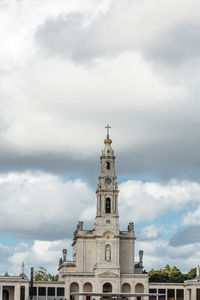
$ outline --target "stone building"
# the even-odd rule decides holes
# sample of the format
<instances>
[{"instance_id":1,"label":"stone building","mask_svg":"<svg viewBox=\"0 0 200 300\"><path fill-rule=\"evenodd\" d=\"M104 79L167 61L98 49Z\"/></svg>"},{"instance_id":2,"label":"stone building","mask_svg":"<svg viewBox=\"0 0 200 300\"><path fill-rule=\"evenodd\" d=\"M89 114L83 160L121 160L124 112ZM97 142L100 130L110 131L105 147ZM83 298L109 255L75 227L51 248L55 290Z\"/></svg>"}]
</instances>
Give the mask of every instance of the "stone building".
<instances>
[{"instance_id":1,"label":"stone building","mask_svg":"<svg viewBox=\"0 0 200 300\"><path fill-rule=\"evenodd\" d=\"M68 262L66 258L66 249L63 254L63 258L60 262L59 267L59 278L65 281L66 293L66 297L69 298L70 292L81 291L116 292L148 292L148 275L141 272L143 268L142 263L143 252L140 250L140 258L139 262L135 263L135 242L134 223L129 223L127 231L120 231L119 224L118 197L119 192L115 170L115 159L114 152L111 146L112 142L108 135L104 142L105 146L100 157L101 163L101 167L96 194L96 214L95 227L90 230L84 230L83 222L79 222L74 233L73 245L73 262Z\"/></svg>"},{"instance_id":2,"label":"stone building","mask_svg":"<svg viewBox=\"0 0 200 300\"><path fill-rule=\"evenodd\" d=\"M96 195L96 214L95 227L85 231L83 222L79 221L75 231L72 245L73 249L73 258L71 262L67 258L67 249L63 249L62 257L59 262L58 270L59 274L59 281L55 282L50 282L34 281L33 288L33 300L71 300L71 292L109 292L120 293L118 292L133 293L137 292L144 293L163 293L165 296L150 297L150 300L200 300L200 281L199 268L197 268L197 278L180 284L166 283L149 283L148 275L143 273L143 250L139 251L139 261L135 263L135 242L134 223L129 223L126 231L120 231L119 224L118 197L119 193L115 171L115 159L114 152L111 146L112 142L108 133L104 143L105 144L100 158L101 162L101 166ZM0 276L0 300L27 300L29 296L30 282L28 278L24 273L24 265L22 264L21 275L10 277ZM83 300L99 300L98 296L93 298L82 296L74 296ZM143 300L147 300L149 297L143 297Z\"/></svg>"}]
</instances>

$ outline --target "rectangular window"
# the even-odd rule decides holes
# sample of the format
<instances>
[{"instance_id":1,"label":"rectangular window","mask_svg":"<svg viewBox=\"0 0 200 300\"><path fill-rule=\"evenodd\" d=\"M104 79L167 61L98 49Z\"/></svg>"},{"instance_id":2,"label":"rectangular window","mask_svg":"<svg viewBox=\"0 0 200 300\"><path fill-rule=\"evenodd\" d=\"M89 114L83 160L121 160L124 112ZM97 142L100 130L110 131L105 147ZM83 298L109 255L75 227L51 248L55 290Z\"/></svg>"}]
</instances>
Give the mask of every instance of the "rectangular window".
<instances>
[{"instance_id":1,"label":"rectangular window","mask_svg":"<svg viewBox=\"0 0 200 300\"><path fill-rule=\"evenodd\" d=\"M32 287L32 294L33 296L37 296L37 288L36 287ZM31 287L29 287L29 294L31 297Z\"/></svg>"},{"instance_id":2,"label":"rectangular window","mask_svg":"<svg viewBox=\"0 0 200 300\"><path fill-rule=\"evenodd\" d=\"M21 286L20 289L20 300L25 300L25 286Z\"/></svg>"},{"instance_id":3,"label":"rectangular window","mask_svg":"<svg viewBox=\"0 0 200 300\"><path fill-rule=\"evenodd\" d=\"M55 288L53 287L48 287L48 296L55 296Z\"/></svg>"},{"instance_id":4,"label":"rectangular window","mask_svg":"<svg viewBox=\"0 0 200 300\"><path fill-rule=\"evenodd\" d=\"M157 289L149 289L149 293L157 293ZM149 296L149 300L156 300L156 296Z\"/></svg>"},{"instance_id":5,"label":"rectangular window","mask_svg":"<svg viewBox=\"0 0 200 300\"><path fill-rule=\"evenodd\" d=\"M32 300L36 300L37 298L37 288L35 287L31 287L33 288L29 287L29 296L33 295L33 296Z\"/></svg>"},{"instance_id":6,"label":"rectangular window","mask_svg":"<svg viewBox=\"0 0 200 300\"><path fill-rule=\"evenodd\" d=\"M166 290L164 289L158 289L158 293L161 294L166 294ZM165 296L158 296L158 300L165 300Z\"/></svg>"},{"instance_id":7,"label":"rectangular window","mask_svg":"<svg viewBox=\"0 0 200 300\"><path fill-rule=\"evenodd\" d=\"M38 295L41 296L46 296L46 287L39 287L38 290Z\"/></svg>"},{"instance_id":8,"label":"rectangular window","mask_svg":"<svg viewBox=\"0 0 200 300\"><path fill-rule=\"evenodd\" d=\"M176 292L176 299L179 300L183 300L184 298L184 290L182 289L177 289Z\"/></svg>"},{"instance_id":9,"label":"rectangular window","mask_svg":"<svg viewBox=\"0 0 200 300\"><path fill-rule=\"evenodd\" d=\"M173 289L168 289L167 292L167 299L170 300L174 300L175 298L175 290Z\"/></svg>"},{"instance_id":10,"label":"rectangular window","mask_svg":"<svg viewBox=\"0 0 200 300\"><path fill-rule=\"evenodd\" d=\"M38 300L46 300L46 287L38 287Z\"/></svg>"},{"instance_id":11,"label":"rectangular window","mask_svg":"<svg viewBox=\"0 0 200 300\"><path fill-rule=\"evenodd\" d=\"M57 296L64 296L64 288L57 288Z\"/></svg>"},{"instance_id":12,"label":"rectangular window","mask_svg":"<svg viewBox=\"0 0 200 300\"><path fill-rule=\"evenodd\" d=\"M197 289L196 292L196 299L199 300L200 300L200 289Z\"/></svg>"}]
</instances>

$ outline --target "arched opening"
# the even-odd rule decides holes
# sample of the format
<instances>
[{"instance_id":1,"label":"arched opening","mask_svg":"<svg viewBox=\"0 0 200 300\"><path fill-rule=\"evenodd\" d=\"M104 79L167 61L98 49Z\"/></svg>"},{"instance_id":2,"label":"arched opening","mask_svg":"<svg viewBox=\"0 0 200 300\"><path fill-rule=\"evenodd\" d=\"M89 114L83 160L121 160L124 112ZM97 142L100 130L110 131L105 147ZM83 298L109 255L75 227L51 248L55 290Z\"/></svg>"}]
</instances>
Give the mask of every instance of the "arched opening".
<instances>
[{"instance_id":1,"label":"arched opening","mask_svg":"<svg viewBox=\"0 0 200 300\"><path fill-rule=\"evenodd\" d=\"M135 286L135 292L138 293L144 293L144 285L140 283L137 283ZM137 300L141 300L141 297L137 297Z\"/></svg>"},{"instance_id":2,"label":"arched opening","mask_svg":"<svg viewBox=\"0 0 200 300\"><path fill-rule=\"evenodd\" d=\"M109 170L110 170L110 162L106 162L106 169Z\"/></svg>"},{"instance_id":3,"label":"arched opening","mask_svg":"<svg viewBox=\"0 0 200 300\"><path fill-rule=\"evenodd\" d=\"M106 213L110 213L111 211L111 202L110 198L106 198L106 202L105 205L106 203L105 208Z\"/></svg>"},{"instance_id":4,"label":"arched opening","mask_svg":"<svg viewBox=\"0 0 200 300\"><path fill-rule=\"evenodd\" d=\"M111 261L111 249L110 245L106 245L105 250L105 260L107 261Z\"/></svg>"},{"instance_id":5,"label":"arched opening","mask_svg":"<svg viewBox=\"0 0 200 300\"><path fill-rule=\"evenodd\" d=\"M73 282L72 284L71 282L70 289L70 294L73 292L79 292L79 284L75 282ZM79 296L77 295L74 296L70 295L70 299L73 300L78 300Z\"/></svg>"},{"instance_id":6,"label":"arched opening","mask_svg":"<svg viewBox=\"0 0 200 300\"><path fill-rule=\"evenodd\" d=\"M3 300L9 300L9 292L8 291L4 289L3 292Z\"/></svg>"},{"instance_id":7,"label":"arched opening","mask_svg":"<svg viewBox=\"0 0 200 300\"><path fill-rule=\"evenodd\" d=\"M83 292L92 292L92 284L88 282L86 282L85 284L84 282L83 288Z\"/></svg>"},{"instance_id":8,"label":"arched opening","mask_svg":"<svg viewBox=\"0 0 200 300\"><path fill-rule=\"evenodd\" d=\"M88 282L86 282L85 284L84 282L83 288L83 292L92 292L92 284ZM92 298L89 296L83 297L87 300L90 300Z\"/></svg>"},{"instance_id":9,"label":"arched opening","mask_svg":"<svg viewBox=\"0 0 200 300\"><path fill-rule=\"evenodd\" d=\"M103 292L106 293L111 293L112 291L112 286L109 282L105 282L107 283L104 283L103 288Z\"/></svg>"},{"instance_id":10,"label":"arched opening","mask_svg":"<svg viewBox=\"0 0 200 300\"><path fill-rule=\"evenodd\" d=\"M125 293L131 293L131 287L129 283L124 283L122 286L122 292Z\"/></svg>"}]
</instances>

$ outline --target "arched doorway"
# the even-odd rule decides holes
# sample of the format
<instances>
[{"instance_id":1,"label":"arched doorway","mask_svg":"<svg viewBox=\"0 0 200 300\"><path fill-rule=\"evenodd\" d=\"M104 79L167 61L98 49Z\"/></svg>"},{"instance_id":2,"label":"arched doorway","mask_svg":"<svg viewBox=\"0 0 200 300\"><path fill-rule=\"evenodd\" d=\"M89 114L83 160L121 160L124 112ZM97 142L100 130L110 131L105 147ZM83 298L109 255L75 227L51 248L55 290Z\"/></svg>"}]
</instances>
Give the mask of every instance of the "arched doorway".
<instances>
[{"instance_id":1,"label":"arched doorway","mask_svg":"<svg viewBox=\"0 0 200 300\"><path fill-rule=\"evenodd\" d=\"M3 300L9 300L9 292L8 291L4 289L3 292Z\"/></svg>"},{"instance_id":2,"label":"arched doorway","mask_svg":"<svg viewBox=\"0 0 200 300\"><path fill-rule=\"evenodd\" d=\"M107 283L104 283L103 288L103 292L107 293L111 293L112 291L112 286L109 282L105 282Z\"/></svg>"},{"instance_id":3,"label":"arched doorway","mask_svg":"<svg viewBox=\"0 0 200 300\"><path fill-rule=\"evenodd\" d=\"M144 285L140 283L137 283L135 286L135 292L138 293L144 293ZM141 300L141 297L137 297L137 300Z\"/></svg>"},{"instance_id":4,"label":"arched doorway","mask_svg":"<svg viewBox=\"0 0 200 300\"><path fill-rule=\"evenodd\" d=\"M122 292L125 293L131 293L131 287L129 283L124 283L122 286Z\"/></svg>"},{"instance_id":5,"label":"arched doorway","mask_svg":"<svg viewBox=\"0 0 200 300\"><path fill-rule=\"evenodd\" d=\"M73 282L72 284L71 282L70 288L70 295L71 293L74 292L79 292L79 284L77 282ZM70 297L71 300L78 300L79 296L78 295L74 296L69 295L71 296Z\"/></svg>"},{"instance_id":6,"label":"arched doorway","mask_svg":"<svg viewBox=\"0 0 200 300\"><path fill-rule=\"evenodd\" d=\"M92 284L88 282L86 282L85 284L84 282L83 288L83 292L92 292ZM89 296L83 297L87 300L90 300L92 298Z\"/></svg>"}]
</instances>

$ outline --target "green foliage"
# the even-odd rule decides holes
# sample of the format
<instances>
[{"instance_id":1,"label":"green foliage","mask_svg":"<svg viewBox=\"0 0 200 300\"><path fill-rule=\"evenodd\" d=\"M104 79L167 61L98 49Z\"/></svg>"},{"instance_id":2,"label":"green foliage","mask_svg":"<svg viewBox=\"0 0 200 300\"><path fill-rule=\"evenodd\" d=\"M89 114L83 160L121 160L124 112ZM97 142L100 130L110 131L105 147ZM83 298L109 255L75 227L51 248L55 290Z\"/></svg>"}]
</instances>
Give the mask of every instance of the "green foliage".
<instances>
[{"instance_id":1,"label":"green foliage","mask_svg":"<svg viewBox=\"0 0 200 300\"><path fill-rule=\"evenodd\" d=\"M149 281L152 282L159 282L178 283L183 283L185 279L186 280L195 278L196 274L196 268L191 269L187 274L183 274L176 266L174 266L171 268L168 264L163 268L165 269L155 270L150 270L148 274L149 274Z\"/></svg>"},{"instance_id":2,"label":"green foliage","mask_svg":"<svg viewBox=\"0 0 200 300\"><path fill-rule=\"evenodd\" d=\"M7 271L6 271L4 275L5 277L9 277L10 276Z\"/></svg>"},{"instance_id":3,"label":"green foliage","mask_svg":"<svg viewBox=\"0 0 200 300\"><path fill-rule=\"evenodd\" d=\"M35 272L34 273L34 280L37 281L58 281L58 276L59 278L58 274L54 275L51 275L49 272L48 274L46 268L42 267L38 267L40 268Z\"/></svg>"},{"instance_id":4,"label":"green foliage","mask_svg":"<svg viewBox=\"0 0 200 300\"><path fill-rule=\"evenodd\" d=\"M188 279L194 279L196 276L196 268L192 268L188 273L187 276L188 274Z\"/></svg>"}]
</instances>

